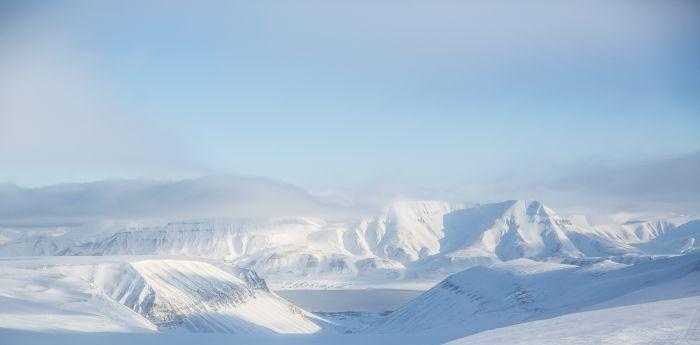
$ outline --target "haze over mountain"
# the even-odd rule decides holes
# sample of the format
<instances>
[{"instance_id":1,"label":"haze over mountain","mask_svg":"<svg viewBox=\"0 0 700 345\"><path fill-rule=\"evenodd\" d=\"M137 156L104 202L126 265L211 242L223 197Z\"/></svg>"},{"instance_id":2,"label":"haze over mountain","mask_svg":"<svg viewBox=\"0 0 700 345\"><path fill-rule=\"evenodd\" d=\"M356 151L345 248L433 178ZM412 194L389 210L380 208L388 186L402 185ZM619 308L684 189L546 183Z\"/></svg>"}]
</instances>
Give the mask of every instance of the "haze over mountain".
<instances>
[{"instance_id":1,"label":"haze over mountain","mask_svg":"<svg viewBox=\"0 0 700 345\"><path fill-rule=\"evenodd\" d=\"M602 203L606 207L623 211L668 210L693 213L700 208L700 159L700 151L669 158L646 160L639 162L623 164L608 163L604 164L592 164L577 168L572 172L562 176L556 176L550 181L537 181L538 187L533 187L535 192L550 196L553 200L568 200L567 203L581 206L592 203Z\"/></svg>"},{"instance_id":2,"label":"haze over mountain","mask_svg":"<svg viewBox=\"0 0 700 345\"><path fill-rule=\"evenodd\" d=\"M87 326L92 331L123 332L166 332L177 331L246 334L319 333L308 341L329 342L339 332L401 341L399 334L415 333L422 343L436 344L455 339L466 342L484 330L503 329L501 336L511 336L520 323L566 321L573 317L588 317L591 312L603 319L620 318L627 329L640 324L626 306L633 304L654 316L655 310L665 310L693 324L692 309L677 303L697 304L699 220L676 224L673 220L636 221L597 227L577 225L535 200L512 200L499 203L471 206L435 201L404 201L392 203L376 215L341 220L316 216L174 222L148 227L133 221L131 228L109 227L93 234L85 228L72 231L24 231L0 244L0 289L6 310L0 313L0 324L13 330L74 332ZM336 313L315 315L278 296L270 288L279 289L340 289L405 288L431 289L392 312L373 315ZM558 331L561 337L584 338L570 329ZM45 315L41 322L26 317L27 313ZM608 335L628 330L620 328L601 334ZM655 335L666 334L650 325ZM355 336L342 341L358 341ZM359 290L360 296L372 290Z\"/></svg>"},{"instance_id":3,"label":"haze over mountain","mask_svg":"<svg viewBox=\"0 0 700 345\"><path fill-rule=\"evenodd\" d=\"M173 220L212 217L257 217L295 215L320 215L349 211L325 201L298 187L265 178L230 175L222 175L175 181L137 180L114 180L85 183L62 184L37 188L23 188L7 184L0 189L0 225L10 226L55 225L66 225L105 220L169 219Z\"/></svg>"},{"instance_id":4,"label":"haze over mountain","mask_svg":"<svg viewBox=\"0 0 700 345\"><path fill-rule=\"evenodd\" d=\"M700 1L431 0L414 2L309 0L277 1L34 1L0 0L0 345L158 345L226 344L289 345L646 344L700 344Z\"/></svg>"},{"instance_id":5,"label":"haze over mountain","mask_svg":"<svg viewBox=\"0 0 700 345\"><path fill-rule=\"evenodd\" d=\"M340 218L332 216L284 216L235 219L202 219L195 221L141 221L137 219L107 224L87 223L75 228L34 230L30 232L10 229L4 232L6 239L0 249L1 256L70 255L183 255L227 260L239 266L253 269L277 287L306 287L317 288L406 284L410 285L427 286L451 274L473 266L525 258L538 260L575 263L606 258L620 262L634 262L652 254L679 254L692 251L699 244L700 228L697 221L683 223L673 219L630 222L596 227L574 224L537 200L514 200L471 207L439 201L404 201L391 203L375 214Z\"/></svg>"},{"instance_id":6,"label":"haze over mountain","mask_svg":"<svg viewBox=\"0 0 700 345\"><path fill-rule=\"evenodd\" d=\"M584 169L597 160L623 166L700 151L696 67L698 56L698 6L694 1L658 2L642 5L630 3L560 4L546 1L536 4L432 2L399 7L395 4L285 3L228 3L190 4L171 9L154 0L137 8L120 3L29 4L14 2L0 4L5 29L0 47L0 104L0 181L33 186L124 178L178 179L223 173L266 176L308 188L353 188L378 181L392 181L409 190L467 188L469 200L477 202L527 198L548 199L545 195L496 195L487 193L504 184L511 190L526 182L558 177L562 169Z\"/></svg>"}]
</instances>

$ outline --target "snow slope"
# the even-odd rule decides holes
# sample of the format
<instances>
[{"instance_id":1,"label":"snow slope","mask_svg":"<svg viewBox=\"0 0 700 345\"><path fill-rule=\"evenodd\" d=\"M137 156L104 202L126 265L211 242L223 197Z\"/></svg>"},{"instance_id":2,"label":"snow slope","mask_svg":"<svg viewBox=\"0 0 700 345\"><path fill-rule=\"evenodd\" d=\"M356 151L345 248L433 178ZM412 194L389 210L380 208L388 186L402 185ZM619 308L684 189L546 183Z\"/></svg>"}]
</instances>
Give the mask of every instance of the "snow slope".
<instances>
[{"instance_id":1,"label":"snow slope","mask_svg":"<svg viewBox=\"0 0 700 345\"><path fill-rule=\"evenodd\" d=\"M314 317L268 290L263 282L257 281L248 272L221 268L212 263L195 260L123 257L91 257L69 258L48 257L40 258L3 260L0 264L0 296L5 307L0 315L0 327L31 330L148 331L175 329L184 329L194 332L252 333L311 333L319 331L320 327L313 321Z\"/></svg>"},{"instance_id":2,"label":"snow slope","mask_svg":"<svg viewBox=\"0 0 700 345\"><path fill-rule=\"evenodd\" d=\"M520 259L488 266L478 266L453 275L393 313L374 327L371 331L384 333L409 332L433 332L440 329L459 329L464 335L519 323L572 313L648 287L691 276L699 286L700 251L689 254L630 265L605 261L582 267Z\"/></svg>"},{"instance_id":3,"label":"snow slope","mask_svg":"<svg viewBox=\"0 0 700 345\"><path fill-rule=\"evenodd\" d=\"M12 304L3 303L0 315L0 343L17 344L114 344L135 343L164 344L223 343L258 344L439 344L452 340L451 345L475 344L700 344L700 266L697 253L628 266L609 262L584 268L533 262L525 259L515 260L511 266L500 266L493 269L496 273L509 272L518 279L532 284L521 284L529 293L512 294L514 298L505 300L521 307L499 305L499 300L485 298L478 301L483 311L470 315L469 303L462 303L457 299L471 299L477 295L460 295L454 287L450 288L455 309L440 307L453 318L459 310L470 319L461 323L445 323L445 318L436 318L440 309L424 308L419 318L432 321L436 327L415 332L399 329L378 329L352 334L321 332L310 334L289 334L266 337L244 334L155 333L146 318L128 319L117 310L109 316L93 301L73 292L72 299L63 294L37 292L28 282L41 281L35 271L43 271L44 278L55 286L53 290L74 291L74 275L67 275L58 280L58 270L43 259L3 262L2 301L13 300ZM86 257L80 263L74 258L51 258L54 264L62 266L64 273L85 272ZM36 304L20 299L7 299L8 294L20 294L24 289ZM151 272L162 272L165 268L146 261L141 268ZM492 282L498 280L487 274L485 280L472 283L487 290ZM560 299L552 297L552 291L565 291L571 288L575 290ZM521 311L536 311L534 318L522 320ZM483 323L485 318L498 316L504 323ZM562 287L550 282L550 273L563 280ZM139 315L113 301L110 307L120 307L133 317ZM124 259L102 258L108 264L122 264ZM21 279L10 274L8 268L21 269ZM131 328L119 327L117 320L130 323ZM569 304L576 293L581 295L580 301ZM472 323L481 324L483 329L476 330ZM590 273L587 282L578 281ZM53 309L46 303L52 298ZM546 287L541 294L536 287ZM571 283L584 284L577 288ZM565 278L567 274L578 278ZM77 266L66 271L67 266Z\"/></svg>"},{"instance_id":4,"label":"snow slope","mask_svg":"<svg viewBox=\"0 0 700 345\"><path fill-rule=\"evenodd\" d=\"M156 326L143 316L97 291L90 284L86 276L96 268L94 267L67 265L57 266L43 259L32 263L2 262L0 268L0 328L45 332L67 331L76 332L152 332L157 330Z\"/></svg>"},{"instance_id":5,"label":"snow slope","mask_svg":"<svg viewBox=\"0 0 700 345\"><path fill-rule=\"evenodd\" d=\"M700 272L694 272L682 278L639 290L615 299L589 307L584 311L564 315L548 319L528 322L486 331L449 342L449 345L488 344L556 345L579 344L599 344L603 343L618 344L700 344Z\"/></svg>"},{"instance_id":6,"label":"snow slope","mask_svg":"<svg viewBox=\"0 0 700 345\"><path fill-rule=\"evenodd\" d=\"M416 290L384 289L344 289L342 290L279 290L277 293L308 311L315 312L335 313L348 312L381 313L394 310L421 294L424 291Z\"/></svg>"}]
</instances>

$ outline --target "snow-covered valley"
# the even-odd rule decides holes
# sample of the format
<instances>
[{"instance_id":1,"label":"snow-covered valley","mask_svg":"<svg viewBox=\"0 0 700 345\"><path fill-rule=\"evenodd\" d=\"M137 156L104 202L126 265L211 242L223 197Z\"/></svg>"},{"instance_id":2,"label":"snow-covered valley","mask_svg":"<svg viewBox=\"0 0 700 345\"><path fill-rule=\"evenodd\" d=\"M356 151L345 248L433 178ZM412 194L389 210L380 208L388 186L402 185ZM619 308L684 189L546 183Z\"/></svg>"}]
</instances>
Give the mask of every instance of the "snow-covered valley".
<instances>
[{"instance_id":1,"label":"snow-covered valley","mask_svg":"<svg viewBox=\"0 0 700 345\"><path fill-rule=\"evenodd\" d=\"M569 220L538 201L522 200L468 207L435 201L406 201L389 204L380 214L349 219L301 217L173 222L148 227L135 222L125 229L122 223L95 231L85 231L85 227L52 231L5 232L5 241L0 247L0 338L15 343L75 343L96 341L93 334L99 331L101 342L118 343L132 339L185 344L197 333L212 342L238 338L243 343L393 343L440 344L450 341L457 343L546 343L546 335L579 343L623 342L642 343L674 336L692 344L700 302L700 253L695 249L700 232L699 221L649 220L595 226ZM523 337L529 327L543 330L535 337ZM615 318L618 327L595 327ZM573 326L586 321L585 332ZM640 312L653 318L640 320Z\"/></svg>"},{"instance_id":2,"label":"snow-covered valley","mask_svg":"<svg viewBox=\"0 0 700 345\"><path fill-rule=\"evenodd\" d=\"M0 345L684 345L700 343L700 0L592 1L511 0L343 1L0 0Z\"/></svg>"}]
</instances>

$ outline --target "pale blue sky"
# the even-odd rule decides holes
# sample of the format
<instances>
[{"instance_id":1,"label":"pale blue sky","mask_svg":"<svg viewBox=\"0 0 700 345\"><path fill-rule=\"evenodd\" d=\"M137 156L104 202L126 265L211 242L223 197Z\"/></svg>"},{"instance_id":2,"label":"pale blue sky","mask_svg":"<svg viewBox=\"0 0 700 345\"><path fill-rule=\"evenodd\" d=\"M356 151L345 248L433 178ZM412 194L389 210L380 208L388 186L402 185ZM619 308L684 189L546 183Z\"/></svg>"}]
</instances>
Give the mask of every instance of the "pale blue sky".
<instances>
[{"instance_id":1,"label":"pale blue sky","mask_svg":"<svg viewBox=\"0 0 700 345\"><path fill-rule=\"evenodd\" d=\"M30 2L0 4L0 180L30 185L121 177L177 177L216 173L239 173L266 176L314 188L337 185L345 186L388 180L431 186L476 183L524 175L549 176L555 171L594 163L629 162L683 155L700 150L700 6L691 1L548 2L474 2L324 1L302 2L266 1L193 3L162 1L137 6L108 1Z\"/></svg>"}]
</instances>

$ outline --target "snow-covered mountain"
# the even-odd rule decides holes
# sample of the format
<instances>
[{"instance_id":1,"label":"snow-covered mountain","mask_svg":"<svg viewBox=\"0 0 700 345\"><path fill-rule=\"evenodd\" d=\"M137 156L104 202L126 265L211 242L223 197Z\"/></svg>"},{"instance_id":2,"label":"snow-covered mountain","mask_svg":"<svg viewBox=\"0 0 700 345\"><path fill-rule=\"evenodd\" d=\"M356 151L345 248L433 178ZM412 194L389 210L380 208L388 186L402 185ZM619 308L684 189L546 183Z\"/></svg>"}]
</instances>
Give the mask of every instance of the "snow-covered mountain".
<instances>
[{"instance_id":1,"label":"snow-covered mountain","mask_svg":"<svg viewBox=\"0 0 700 345\"><path fill-rule=\"evenodd\" d=\"M479 264L487 264L521 258L572 263L583 260L610 258L624 262L649 254L672 254L690 250L697 245L698 226L696 221L680 226L664 221L626 223L618 226L593 227L574 224L537 200L520 200L469 207L438 201L404 201L392 203L377 215L353 218L313 217L293 217L234 220L212 220L192 222L171 222L161 226L146 227L137 223L128 228L85 237L77 231L65 233L26 233L0 244L0 256L70 255L184 255L226 260L242 267L251 268L278 287L341 287L350 284L373 284L398 280L439 281L448 275Z\"/></svg>"},{"instance_id":2,"label":"snow-covered mountain","mask_svg":"<svg viewBox=\"0 0 700 345\"><path fill-rule=\"evenodd\" d=\"M527 259L519 259L487 266L478 266L450 276L434 287L386 317L372 328L372 332L426 332L440 330L447 332L457 331L463 334L471 334L487 329L492 329L529 321L550 318L579 311L639 290L687 278L697 283L700 276L700 251L690 254L666 258L630 265L606 261L584 266L577 266L539 262ZM700 291L695 283L695 288L682 291L668 290L653 297L660 299L670 299L697 295ZM683 296L676 295L682 292Z\"/></svg>"},{"instance_id":3,"label":"snow-covered mountain","mask_svg":"<svg viewBox=\"0 0 700 345\"><path fill-rule=\"evenodd\" d=\"M389 339L400 344L400 334L415 334L420 343L435 344L454 339L464 343L480 338L478 332L520 332L519 324L528 323L540 328L548 320L567 322L573 316L610 319L618 314L632 321L634 311L645 305L650 311L665 310L689 319L690 309L681 306L676 298L697 303L700 260L696 239L700 237L700 220L679 224L664 220L634 221L603 226L571 221L536 200L517 200L468 207L443 201L395 201L373 216L302 216L213 219L191 221L111 220L71 227L5 228L0 244L0 328L28 331L168 332L172 330L245 334L276 333L319 334L309 338L293 338L302 343L311 340L321 343L335 341L338 332L354 332L356 337L342 338L351 343L373 339ZM273 288L365 288L370 287L431 289L386 316L315 316L276 295L257 274L269 281ZM625 308L620 314L606 309L618 306ZM641 306L631 310L624 302Z\"/></svg>"},{"instance_id":4,"label":"snow-covered mountain","mask_svg":"<svg viewBox=\"0 0 700 345\"><path fill-rule=\"evenodd\" d=\"M86 238L74 233L70 234L40 233L21 236L0 247L0 256L67 255L185 255L229 260L239 265L253 268L262 275L275 281L309 279L336 281L358 277L370 279L394 279L400 277L405 269L405 264L439 252L443 226L443 216L458 207L444 202L430 201L395 202L378 216L339 221L332 218L308 217L293 217L224 221L180 222L148 228L137 227Z\"/></svg>"},{"instance_id":5,"label":"snow-covered mountain","mask_svg":"<svg viewBox=\"0 0 700 345\"><path fill-rule=\"evenodd\" d=\"M129 257L47 257L28 259L5 259L0 264L0 298L3 308L0 318L1 327L32 330L73 331L146 331L184 329L194 332L253 333L311 333L319 331L318 319L270 291L262 280L253 273L226 265L192 259L145 258ZM43 315L39 319L31 315Z\"/></svg>"},{"instance_id":6,"label":"snow-covered mountain","mask_svg":"<svg viewBox=\"0 0 700 345\"><path fill-rule=\"evenodd\" d=\"M457 211L444 215L444 226L440 252L415 264L414 274L418 275L439 272L444 276L475 265L522 258L546 259L557 258L580 257L584 255L569 237L569 233L578 233L579 229L538 201L523 200L482 205Z\"/></svg>"},{"instance_id":7,"label":"snow-covered mountain","mask_svg":"<svg viewBox=\"0 0 700 345\"><path fill-rule=\"evenodd\" d=\"M506 344L539 345L598 344L606 343L615 344L700 344L700 315L697 310L700 305L700 272L696 271L682 278L674 279L651 286L644 285L634 292L588 307L583 310L550 318L526 322L489 330L457 339L446 344L451 345L492 345Z\"/></svg>"},{"instance_id":8,"label":"snow-covered mountain","mask_svg":"<svg viewBox=\"0 0 700 345\"><path fill-rule=\"evenodd\" d=\"M654 238L654 240L639 244L639 247L646 252L653 253L685 253L690 252L700 247L700 220L695 220L673 228L672 231L667 231Z\"/></svg>"}]
</instances>

